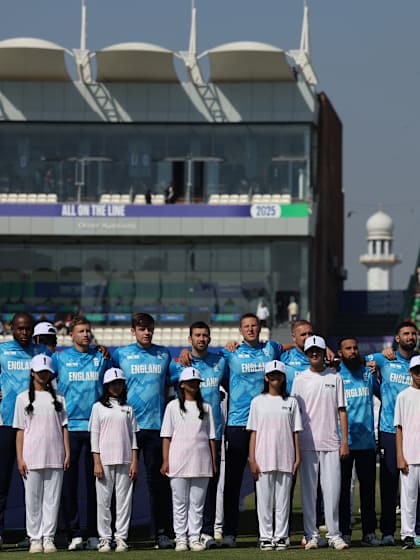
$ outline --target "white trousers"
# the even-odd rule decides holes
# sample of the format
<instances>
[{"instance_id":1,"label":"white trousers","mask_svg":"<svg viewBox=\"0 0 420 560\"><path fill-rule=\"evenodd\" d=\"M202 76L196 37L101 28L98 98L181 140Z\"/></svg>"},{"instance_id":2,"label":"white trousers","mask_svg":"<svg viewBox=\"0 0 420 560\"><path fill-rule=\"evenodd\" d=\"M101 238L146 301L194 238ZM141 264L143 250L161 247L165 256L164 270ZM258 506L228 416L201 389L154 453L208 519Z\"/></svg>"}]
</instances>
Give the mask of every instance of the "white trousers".
<instances>
[{"instance_id":1,"label":"white trousers","mask_svg":"<svg viewBox=\"0 0 420 560\"><path fill-rule=\"evenodd\" d=\"M316 500L318 481L318 474L320 471L320 479L324 505L325 520L328 531L327 538L332 540L340 536L339 525L339 504L341 480L341 475L339 451L301 451L301 464L299 469L301 482L301 496L303 512L304 528L304 533L307 540L319 536L318 529L316 525Z\"/></svg>"},{"instance_id":2,"label":"white trousers","mask_svg":"<svg viewBox=\"0 0 420 560\"><path fill-rule=\"evenodd\" d=\"M258 517L260 539L269 541L282 539L286 539L288 535L289 516L290 508L290 492L292 481L292 474L278 471L262 472L256 484L257 511ZM275 526L273 529L273 505L275 512Z\"/></svg>"},{"instance_id":3,"label":"white trousers","mask_svg":"<svg viewBox=\"0 0 420 560\"><path fill-rule=\"evenodd\" d=\"M116 516L115 523L115 537L121 539L126 540L128 536L132 507L132 500L133 482L129 477L130 464L124 464L120 465L104 465L103 468L104 475L102 479L96 479L97 509L97 524L99 537L111 540L112 536L112 530L111 525L112 521L111 506L112 495L115 487Z\"/></svg>"},{"instance_id":4,"label":"white trousers","mask_svg":"<svg viewBox=\"0 0 420 560\"><path fill-rule=\"evenodd\" d=\"M401 538L408 536L415 537L416 513L418 496L420 485L420 467L419 463L414 465L409 465L409 470L408 474L401 473L400 479L401 483L401 494L400 498L401 504Z\"/></svg>"},{"instance_id":5,"label":"white trousers","mask_svg":"<svg viewBox=\"0 0 420 560\"><path fill-rule=\"evenodd\" d=\"M194 540L199 538L202 526L203 513L209 477L195 477L189 478L173 477L170 481L172 491L173 511L173 525L176 538L177 541L187 541L187 538Z\"/></svg>"},{"instance_id":6,"label":"white trousers","mask_svg":"<svg viewBox=\"0 0 420 560\"><path fill-rule=\"evenodd\" d=\"M215 518L214 531L223 532L224 516L223 502L224 498L225 471L225 462L223 459L220 464L219 478L218 482L216 500L216 509Z\"/></svg>"},{"instance_id":7,"label":"white trousers","mask_svg":"<svg viewBox=\"0 0 420 560\"><path fill-rule=\"evenodd\" d=\"M63 468L47 468L45 469L28 470L27 479L24 479L26 512L26 527L27 533L31 540L41 540L43 537L54 538L56 530L63 478Z\"/></svg>"}]
</instances>

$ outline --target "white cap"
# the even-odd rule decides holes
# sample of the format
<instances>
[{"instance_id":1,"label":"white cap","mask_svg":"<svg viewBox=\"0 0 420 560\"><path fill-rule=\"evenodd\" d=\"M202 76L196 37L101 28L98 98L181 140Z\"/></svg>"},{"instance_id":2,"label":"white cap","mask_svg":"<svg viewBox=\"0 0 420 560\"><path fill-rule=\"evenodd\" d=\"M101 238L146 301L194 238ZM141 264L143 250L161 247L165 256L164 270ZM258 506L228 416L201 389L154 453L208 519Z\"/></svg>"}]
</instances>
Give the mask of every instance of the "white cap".
<instances>
[{"instance_id":1,"label":"white cap","mask_svg":"<svg viewBox=\"0 0 420 560\"><path fill-rule=\"evenodd\" d=\"M104 372L103 384L106 384L119 379L126 380L124 373L121 369L117 368L111 368L107 370Z\"/></svg>"},{"instance_id":2,"label":"white cap","mask_svg":"<svg viewBox=\"0 0 420 560\"><path fill-rule=\"evenodd\" d=\"M278 360L274 360L269 362L265 363L265 374L268 374L274 372L280 372L285 374L286 372L286 367L284 363Z\"/></svg>"},{"instance_id":3,"label":"white cap","mask_svg":"<svg viewBox=\"0 0 420 560\"><path fill-rule=\"evenodd\" d=\"M415 367L419 367L420 365L420 355L415 355L417 356L413 356L410 361L410 365L409 368L411 369Z\"/></svg>"},{"instance_id":4,"label":"white cap","mask_svg":"<svg viewBox=\"0 0 420 560\"><path fill-rule=\"evenodd\" d=\"M304 348L304 352L313 347L317 347L324 350L326 349L326 345L325 341L322 337L314 335L310 335L305 341Z\"/></svg>"},{"instance_id":5,"label":"white cap","mask_svg":"<svg viewBox=\"0 0 420 560\"><path fill-rule=\"evenodd\" d=\"M55 373L52 360L50 357L44 354L38 354L32 358L30 365L31 370L35 372L48 371L51 373Z\"/></svg>"},{"instance_id":6,"label":"white cap","mask_svg":"<svg viewBox=\"0 0 420 560\"><path fill-rule=\"evenodd\" d=\"M203 381L202 376L201 378L200 373L196 368L190 367L186 367L181 373L179 379L179 383L183 382L184 381L196 380Z\"/></svg>"},{"instance_id":7,"label":"white cap","mask_svg":"<svg viewBox=\"0 0 420 560\"><path fill-rule=\"evenodd\" d=\"M34 328L33 337L40 335L56 335L57 331L53 324L49 322L41 322L37 324L36 324Z\"/></svg>"}]
</instances>

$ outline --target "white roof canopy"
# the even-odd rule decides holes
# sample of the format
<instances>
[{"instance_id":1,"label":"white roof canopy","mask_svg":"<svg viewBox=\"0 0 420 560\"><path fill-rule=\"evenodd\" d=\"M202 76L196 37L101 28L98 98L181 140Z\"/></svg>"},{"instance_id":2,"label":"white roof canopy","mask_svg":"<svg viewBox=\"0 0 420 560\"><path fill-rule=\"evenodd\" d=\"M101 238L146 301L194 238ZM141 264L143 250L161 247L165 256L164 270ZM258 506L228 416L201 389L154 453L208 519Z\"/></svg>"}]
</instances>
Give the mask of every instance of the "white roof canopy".
<instances>
[{"instance_id":1,"label":"white roof canopy","mask_svg":"<svg viewBox=\"0 0 420 560\"><path fill-rule=\"evenodd\" d=\"M123 43L115 45L96 51L97 69L97 76L95 80L105 82L179 82L174 66L174 52L156 45L136 42L137 43Z\"/></svg>"},{"instance_id":2,"label":"white roof canopy","mask_svg":"<svg viewBox=\"0 0 420 560\"><path fill-rule=\"evenodd\" d=\"M16 38L0 41L0 80L33 81L67 81L71 80L65 62L65 56L66 50L62 47L49 41L33 38Z\"/></svg>"},{"instance_id":3,"label":"white roof canopy","mask_svg":"<svg viewBox=\"0 0 420 560\"><path fill-rule=\"evenodd\" d=\"M292 69L288 61L285 51L276 47L267 44L256 42L235 42L222 45L205 52L200 58L206 54L209 58L210 64L210 82L252 82L295 81L295 77Z\"/></svg>"}]
</instances>

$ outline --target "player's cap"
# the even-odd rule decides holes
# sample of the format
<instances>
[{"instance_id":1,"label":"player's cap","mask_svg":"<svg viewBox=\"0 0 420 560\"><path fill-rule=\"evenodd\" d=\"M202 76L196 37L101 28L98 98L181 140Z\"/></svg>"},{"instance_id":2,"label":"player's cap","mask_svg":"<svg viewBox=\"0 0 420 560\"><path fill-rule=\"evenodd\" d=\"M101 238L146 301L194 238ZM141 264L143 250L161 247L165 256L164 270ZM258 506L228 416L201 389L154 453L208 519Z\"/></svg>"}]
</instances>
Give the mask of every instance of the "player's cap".
<instances>
[{"instance_id":1,"label":"player's cap","mask_svg":"<svg viewBox=\"0 0 420 560\"><path fill-rule=\"evenodd\" d=\"M310 335L305 341L304 348L304 352L313 347L316 347L324 350L326 349L326 345L325 341L322 337L314 335Z\"/></svg>"},{"instance_id":2,"label":"player's cap","mask_svg":"<svg viewBox=\"0 0 420 560\"><path fill-rule=\"evenodd\" d=\"M34 326L33 337L41 335L57 335L57 331L53 324L49 322L41 322L37 324Z\"/></svg>"},{"instance_id":3,"label":"player's cap","mask_svg":"<svg viewBox=\"0 0 420 560\"><path fill-rule=\"evenodd\" d=\"M286 367L284 363L278 360L274 360L269 362L265 363L265 374L269 374L275 372L280 372L284 374L286 373Z\"/></svg>"},{"instance_id":4,"label":"player's cap","mask_svg":"<svg viewBox=\"0 0 420 560\"><path fill-rule=\"evenodd\" d=\"M420 355L416 355L418 356L413 356L410 361L410 365L409 368L411 369L416 367L420 367Z\"/></svg>"},{"instance_id":5,"label":"player's cap","mask_svg":"<svg viewBox=\"0 0 420 560\"><path fill-rule=\"evenodd\" d=\"M201 378L200 373L196 368L190 367L186 367L181 373L179 379L179 383L186 381L194 380L203 381L202 376Z\"/></svg>"},{"instance_id":6,"label":"player's cap","mask_svg":"<svg viewBox=\"0 0 420 560\"><path fill-rule=\"evenodd\" d=\"M103 384L106 384L119 379L124 380L126 380L126 378L123 371L119 368L111 368L107 370L104 372Z\"/></svg>"},{"instance_id":7,"label":"player's cap","mask_svg":"<svg viewBox=\"0 0 420 560\"><path fill-rule=\"evenodd\" d=\"M50 357L44 354L38 354L32 358L30 365L31 370L35 372L48 371L51 373L55 373L52 360Z\"/></svg>"}]
</instances>

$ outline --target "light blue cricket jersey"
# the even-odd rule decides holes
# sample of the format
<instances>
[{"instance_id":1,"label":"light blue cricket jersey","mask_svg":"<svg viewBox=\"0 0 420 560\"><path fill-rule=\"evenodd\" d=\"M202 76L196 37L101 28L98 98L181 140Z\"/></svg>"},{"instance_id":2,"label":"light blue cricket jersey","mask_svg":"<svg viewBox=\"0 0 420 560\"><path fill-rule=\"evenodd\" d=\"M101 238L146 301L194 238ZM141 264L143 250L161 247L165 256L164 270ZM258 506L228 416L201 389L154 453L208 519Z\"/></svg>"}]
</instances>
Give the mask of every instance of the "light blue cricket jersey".
<instances>
[{"instance_id":1,"label":"light blue cricket jersey","mask_svg":"<svg viewBox=\"0 0 420 560\"><path fill-rule=\"evenodd\" d=\"M261 393L264 387L265 363L274 360L280 360L282 349L281 344L273 341L268 341L263 343L259 343L255 348L243 342L234 353L222 349L221 354L225 357L228 367L229 389L229 405L227 426L246 426L252 399Z\"/></svg>"},{"instance_id":2,"label":"light blue cricket jersey","mask_svg":"<svg viewBox=\"0 0 420 560\"><path fill-rule=\"evenodd\" d=\"M374 418L373 407L374 381L375 375L370 373L369 368L362 366L356 371L351 371L342 362L338 372L342 378L347 402L348 430L348 441L350 449L359 450L375 448ZM340 439L341 437L340 427L339 425Z\"/></svg>"},{"instance_id":3,"label":"light blue cricket jersey","mask_svg":"<svg viewBox=\"0 0 420 560\"><path fill-rule=\"evenodd\" d=\"M204 381L200 384L200 388L203 399L211 405L213 414L216 432L216 440L221 440L223 433L223 423L221 407L220 391L219 388L227 372L227 368L225 359L222 355L209 352L204 358L192 357L191 366L197 369L200 373ZM170 366L170 383L174 385L177 390L177 384L180 374L185 367L177 360L172 360Z\"/></svg>"},{"instance_id":4,"label":"light blue cricket jersey","mask_svg":"<svg viewBox=\"0 0 420 560\"><path fill-rule=\"evenodd\" d=\"M113 364L122 369L127 379L128 402L133 408L139 428L145 430L160 430L165 406L165 385L169 383L169 365L171 358L169 351L166 347L153 344L145 349L136 343L117 348L113 355Z\"/></svg>"},{"instance_id":5,"label":"light blue cricket jersey","mask_svg":"<svg viewBox=\"0 0 420 560\"><path fill-rule=\"evenodd\" d=\"M87 431L92 407L102 394L104 372L112 366L111 360L105 358L101 352L92 347L86 352L81 352L72 347L57 353L52 356L54 367L57 371L57 390L64 395L68 418L68 430L73 431Z\"/></svg>"},{"instance_id":6,"label":"light blue cricket jersey","mask_svg":"<svg viewBox=\"0 0 420 560\"><path fill-rule=\"evenodd\" d=\"M0 344L0 371L1 369L0 381L2 394L1 409L1 414L4 426L12 426L13 422L15 403L17 395L29 389L30 371L30 363L33 356L43 353L51 357L51 352L46 346L37 344L30 342L27 346L23 347L17 341L13 340Z\"/></svg>"},{"instance_id":7,"label":"light blue cricket jersey","mask_svg":"<svg viewBox=\"0 0 420 560\"><path fill-rule=\"evenodd\" d=\"M389 360L380 353L369 354L365 357L366 361L374 360L380 370L380 376L381 380L380 387L381 406L379 430L388 433L395 433L396 431L394 424L394 415L396 399L399 393L408 386L411 385L411 377L409 373L409 366L410 360L405 358L397 351L395 360Z\"/></svg>"},{"instance_id":8,"label":"light blue cricket jersey","mask_svg":"<svg viewBox=\"0 0 420 560\"><path fill-rule=\"evenodd\" d=\"M281 353L280 360L286 364L286 371L287 391L290 395L294 379L296 375L305 370L309 368L310 364L309 360L305 353L301 351L298 348L294 347L289 350Z\"/></svg>"}]
</instances>

